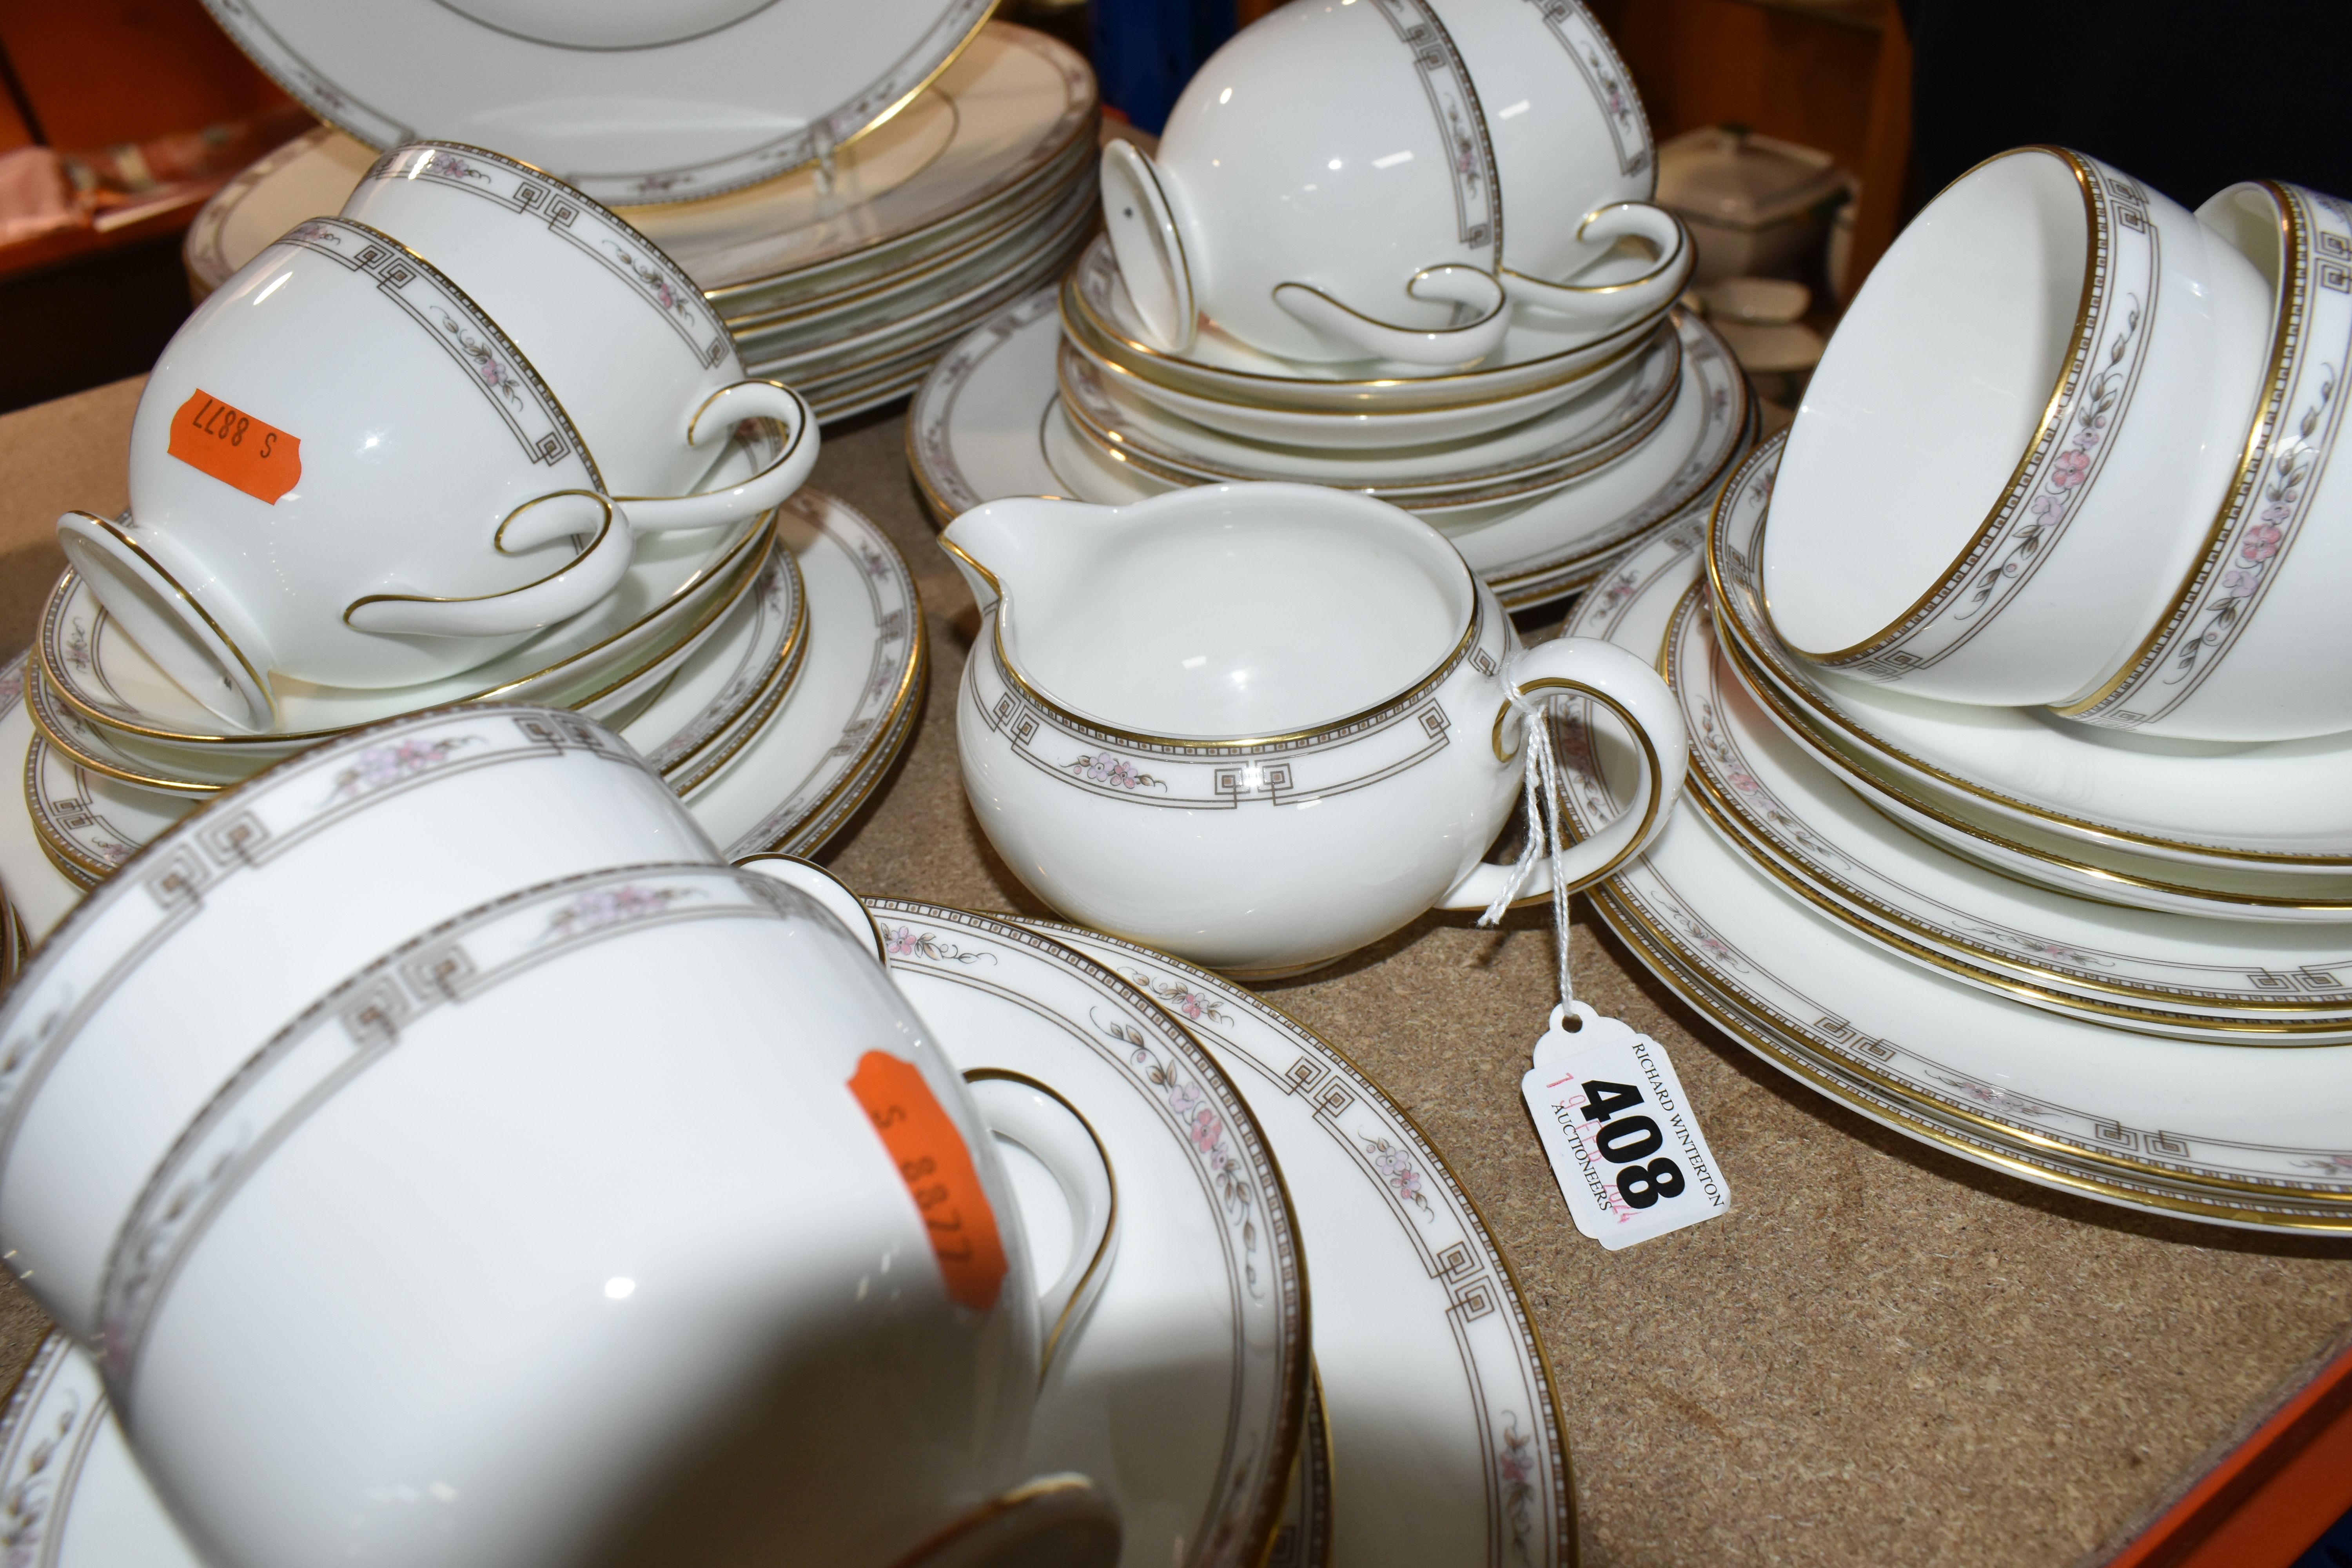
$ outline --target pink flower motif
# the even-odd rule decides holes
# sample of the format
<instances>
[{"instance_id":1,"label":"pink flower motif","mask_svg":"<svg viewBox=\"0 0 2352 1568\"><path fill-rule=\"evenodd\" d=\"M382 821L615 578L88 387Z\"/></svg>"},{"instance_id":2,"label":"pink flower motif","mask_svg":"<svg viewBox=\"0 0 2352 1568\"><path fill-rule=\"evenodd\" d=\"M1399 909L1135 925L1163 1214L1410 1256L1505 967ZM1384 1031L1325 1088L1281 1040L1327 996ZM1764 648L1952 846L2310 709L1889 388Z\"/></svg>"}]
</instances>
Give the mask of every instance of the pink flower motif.
<instances>
[{"instance_id":1,"label":"pink flower motif","mask_svg":"<svg viewBox=\"0 0 2352 1568\"><path fill-rule=\"evenodd\" d=\"M2238 598L2249 597L2252 595L2261 581L2263 574L2259 568L2252 569L2235 569L2224 574L2222 580L2223 596Z\"/></svg>"},{"instance_id":2,"label":"pink flower motif","mask_svg":"<svg viewBox=\"0 0 2352 1568\"><path fill-rule=\"evenodd\" d=\"M920 939L908 926L901 925L886 933L886 954L890 957L903 957L910 955L918 950Z\"/></svg>"},{"instance_id":3,"label":"pink flower motif","mask_svg":"<svg viewBox=\"0 0 2352 1568\"><path fill-rule=\"evenodd\" d=\"M1174 1000L1173 1006L1190 1021L1199 1021L1203 1012L1202 1003L1195 994L1187 991L1180 994Z\"/></svg>"},{"instance_id":4,"label":"pink flower motif","mask_svg":"<svg viewBox=\"0 0 2352 1568\"><path fill-rule=\"evenodd\" d=\"M2259 515L2262 521L2267 524L2282 524L2292 517L2292 507L2285 500L2265 507Z\"/></svg>"},{"instance_id":5,"label":"pink flower motif","mask_svg":"<svg viewBox=\"0 0 2352 1568\"><path fill-rule=\"evenodd\" d=\"M1187 1130L1187 1136L1195 1148L1203 1154L1214 1154L1223 1140L1221 1121L1213 1110L1204 1107L1194 1114Z\"/></svg>"},{"instance_id":6,"label":"pink flower motif","mask_svg":"<svg viewBox=\"0 0 2352 1568\"><path fill-rule=\"evenodd\" d=\"M2078 449L2071 449L2063 453L2054 460L2049 481L2053 488L2071 489L2082 484L2087 477L2090 461L2088 452Z\"/></svg>"},{"instance_id":7,"label":"pink flower motif","mask_svg":"<svg viewBox=\"0 0 2352 1568\"><path fill-rule=\"evenodd\" d=\"M1504 1454L1499 1462L1499 1468L1507 1481L1516 1484L1528 1484L1531 1482L1534 1471L1531 1459L1524 1448L1512 1448Z\"/></svg>"},{"instance_id":8,"label":"pink flower motif","mask_svg":"<svg viewBox=\"0 0 2352 1568\"><path fill-rule=\"evenodd\" d=\"M2242 559L2251 563L2266 562L2276 554L2283 541L2283 531L2266 521L2256 524L2248 530L2242 543L2240 552Z\"/></svg>"}]
</instances>

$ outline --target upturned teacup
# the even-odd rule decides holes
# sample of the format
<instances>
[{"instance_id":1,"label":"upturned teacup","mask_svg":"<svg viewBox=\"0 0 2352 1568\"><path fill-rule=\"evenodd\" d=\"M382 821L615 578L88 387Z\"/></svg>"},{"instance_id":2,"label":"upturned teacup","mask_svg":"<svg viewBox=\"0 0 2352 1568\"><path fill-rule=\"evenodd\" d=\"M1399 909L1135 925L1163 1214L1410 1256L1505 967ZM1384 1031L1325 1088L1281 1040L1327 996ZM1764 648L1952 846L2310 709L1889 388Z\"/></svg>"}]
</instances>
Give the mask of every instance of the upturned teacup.
<instances>
[{"instance_id":1,"label":"upturned teacup","mask_svg":"<svg viewBox=\"0 0 2352 1568\"><path fill-rule=\"evenodd\" d=\"M1240 975L1267 976L1311 969L1402 926L1430 908L1484 909L1506 890L1510 868L1481 863L1520 793L1527 702L1554 690L1591 694L1625 718L1651 748L1651 793L1643 807L1565 853L1563 875L1578 883L1609 874L1664 821L1683 777L1685 739L1671 694L1651 667L1613 646L1575 638L1524 648L1493 595L1441 533L1401 509L1349 492L1282 483L1200 486L1117 509L1046 500L1003 500L962 514L941 536L984 611L956 710L965 788L984 831L1007 864L1040 897L1070 918Z\"/></svg>"},{"instance_id":2,"label":"upturned teacup","mask_svg":"<svg viewBox=\"0 0 2352 1568\"><path fill-rule=\"evenodd\" d=\"M496 153L449 142L416 141L395 147L376 163L342 206L343 215L394 236L454 278L515 341L561 398L637 530L714 525L775 506L803 481L818 453L818 431L804 400L773 380L747 379L728 329L681 268L626 221L551 174ZM695 494L729 434L744 419L776 419L784 428L781 450L759 474L719 490Z\"/></svg>"},{"instance_id":3,"label":"upturned teacup","mask_svg":"<svg viewBox=\"0 0 2352 1568\"><path fill-rule=\"evenodd\" d=\"M1907 227L1872 272L1830 342L1790 433L1761 552L1769 613L1782 640L1815 666L1945 700L1994 705L2069 703L2096 688L2146 631L2200 551L2239 459L2267 356L2272 292L2254 265L2175 203L2095 158L2043 146L2000 153L1955 181Z\"/></svg>"},{"instance_id":4,"label":"upturned teacup","mask_svg":"<svg viewBox=\"0 0 2352 1568\"><path fill-rule=\"evenodd\" d=\"M619 582L632 560L633 531L577 428L535 367L457 285L404 246L364 226L323 217L299 225L206 300L168 343L142 395L130 442L130 514L111 521L77 511L58 520L60 543L100 600L159 664L223 717L259 730L272 721L271 676L356 688L397 687L460 672L598 601Z\"/></svg>"},{"instance_id":5,"label":"upturned teacup","mask_svg":"<svg viewBox=\"0 0 2352 1568\"><path fill-rule=\"evenodd\" d=\"M1286 6L1245 29L1209 58L1178 100L1154 154L1120 141L1106 145L1101 170L1105 225L1137 309L1160 350L1184 353L1204 316L1253 348L1298 362L1384 360L1438 370L1474 364L1501 345L1514 303L1534 306L1605 335L1668 308L1688 275L1694 252L1676 219L1650 203L1655 165L1631 85L1599 28L1579 6L1440 5L1433 0L1368 0L1363 4ZM1641 240L1646 258L1615 254L1619 240Z\"/></svg>"},{"instance_id":6,"label":"upturned teacup","mask_svg":"<svg viewBox=\"0 0 2352 1568\"><path fill-rule=\"evenodd\" d=\"M117 1237L106 1282L103 1351L109 1393L162 1496L210 1558L259 1568L358 1559L393 1568L711 1568L756 1561L786 1568L879 1568L925 1563L1108 1568L1118 1553L1118 1521L1105 1495L1074 1478L1025 1478L1024 1452L1048 1312L989 1121L877 959L871 924L856 932L792 881L719 865L618 867L518 891L425 928L301 1006L186 1128ZM1073 1550L1071 1502L1089 1516Z\"/></svg>"},{"instance_id":7,"label":"upturned teacup","mask_svg":"<svg viewBox=\"0 0 2352 1568\"><path fill-rule=\"evenodd\" d=\"M2229 187L2199 208L2199 219L2252 261L2274 290L2270 356L2259 401L2236 454L2237 466L2199 551L2154 623L2119 667L2093 691L2057 710L2081 721L2147 734L2223 742L2283 742L2352 730L2352 618L2344 614L2343 587L2352 577L2352 483L2331 468L2342 425L2342 378L2352 357L2352 216L2340 199L2278 182L2256 182Z\"/></svg>"},{"instance_id":8,"label":"upturned teacup","mask_svg":"<svg viewBox=\"0 0 2352 1568\"><path fill-rule=\"evenodd\" d=\"M0 1005L0 1247L20 1283L67 1331L88 1342L99 1333L100 1283L111 1238L173 1140L254 1049L312 996L410 933L494 897L600 867L650 861L718 861L718 854L663 780L619 737L575 713L533 707L485 705L437 710L357 731L280 763L217 795L127 861L62 921Z\"/></svg>"}]
</instances>

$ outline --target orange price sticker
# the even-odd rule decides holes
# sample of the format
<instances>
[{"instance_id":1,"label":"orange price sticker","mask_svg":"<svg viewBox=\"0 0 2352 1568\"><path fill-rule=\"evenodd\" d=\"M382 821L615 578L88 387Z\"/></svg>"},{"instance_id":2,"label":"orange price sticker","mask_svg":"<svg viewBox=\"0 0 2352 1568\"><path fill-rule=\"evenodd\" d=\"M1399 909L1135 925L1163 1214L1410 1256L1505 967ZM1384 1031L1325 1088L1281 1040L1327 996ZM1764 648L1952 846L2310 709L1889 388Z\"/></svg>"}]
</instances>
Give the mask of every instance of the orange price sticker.
<instances>
[{"instance_id":1,"label":"orange price sticker","mask_svg":"<svg viewBox=\"0 0 2352 1568\"><path fill-rule=\"evenodd\" d=\"M914 1064L883 1051L866 1052L848 1086L870 1119L916 1205L952 1300L976 1310L986 1310L995 1304L1007 1265L996 1221L966 1143Z\"/></svg>"},{"instance_id":2,"label":"orange price sticker","mask_svg":"<svg viewBox=\"0 0 2352 1568\"><path fill-rule=\"evenodd\" d=\"M178 410L171 424L168 453L226 484L272 505L300 480L299 439L198 389Z\"/></svg>"}]
</instances>

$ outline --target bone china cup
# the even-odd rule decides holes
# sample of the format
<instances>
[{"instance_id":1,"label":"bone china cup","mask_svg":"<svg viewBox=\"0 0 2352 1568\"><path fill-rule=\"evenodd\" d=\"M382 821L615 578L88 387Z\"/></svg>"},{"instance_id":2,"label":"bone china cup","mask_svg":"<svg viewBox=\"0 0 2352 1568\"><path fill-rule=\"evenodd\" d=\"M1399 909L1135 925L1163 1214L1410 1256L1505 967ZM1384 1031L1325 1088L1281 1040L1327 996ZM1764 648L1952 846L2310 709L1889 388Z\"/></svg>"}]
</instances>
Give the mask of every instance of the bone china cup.
<instances>
[{"instance_id":1,"label":"bone china cup","mask_svg":"<svg viewBox=\"0 0 2352 1568\"><path fill-rule=\"evenodd\" d=\"M1761 551L1769 610L1780 637L1814 665L1928 697L1979 704L2069 703L2099 685L2155 621L2203 544L2239 460L2267 357L2272 292L2252 263L2178 205L2098 161L2058 148L2022 148L1986 161L1938 195L1873 270L1814 374L1790 433Z\"/></svg>"},{"instance_id":2,"label":"bone china cup","mask_svg":"<svg viewBox=\"0 0 2352 1568\"><path fill-rule=\"evenodd\" d=\"M1573 690L1597 696L1647 738L1653 790L1645 805L1568 851L1564 873L1579 883L1608 873L1664 820L1684 773L1685 732L1671 694L1652 668L1623 650L1582 638L1523 648L1496 600L1442 535L1411 514L1370 498L1314 487L1271 483L1204 486L1114 509L1047 500L999 500L963 514L941 536L984 609L957 707L958 743L967 794L991 842L1035 893L1072 919L1239 974L1265 976L1307 970L1395 930L1432 907L1485 908L1503 890L1508 868L1480 862L1510 813L1525 770L1523 720L1511 694Z\"/></svg>"},{"instance_id":3,"label":"bone china cup","mask_svg":"<svg viewBox=\"0 0 2352 1568\"><path fill-rule=\"evenodd\" d=\"M593 868L646 861L717 860L716 852L670 790L622 741L593 722L559 710L486 705L437 710L357 731L288 760L221 794L134 857L67 916L0 1005L0 1247L21 1283L66 1330L87 1343L98 1334L100 1279L110 1238L178 1132L261 1042L320 990L406 935L489 898Z\"/></svg>"},{"instance_id":4,"label":"bone china cup","mask_svg":"<svg viewBox=\"0 0 2352 1568\"><path fill-rule=\"evenodd\" d=\"M1475 363L1500 346L1515 300L1563 313L1598 337L1667 308L1689 271L1691 248L1673 216L1646 203L1655 174L1632 91L1599 29L1579 6L1436 5L1425 0L1287 5L1241 32L1206 62L1176 102L1155 155L1119 141L1106 146L1101 169L1105 226L1139 314L1160 350L1183 353L1203 314L1251 347L1299 362L1387 360L1441 370ZM1627 236L1643 239L1654 255L1629 268L1611 247Z\"/></svg>"},{"instance_id":5,"label":"bone china cup","mask_svg":"<svg viewBox=\"0 0 2352 1568\"><path fill-rule=\"evenodd\" d=\"M1024 1483L1025 1436L1040 1380L1041 1307L1009 1179L968 1088L875 958L874 943L793 885L747 868L688 864L615 868L526 889L427 928L318 995L257 1050L173 1147L120 1235L107 1277L103 1357L110 1394L166 1503L213 1560L262 1568L358 1561L391 1568L697 1568L756 1562L782 1568L884 1568L914 1561L1109 1568L1118 1534L1098 1492L1091 1552L1045 1555L1036 1536L1066 1540L1066 1517ZM976 1531L996 1533L994 1552L940 1551ZM1030 1521L1004 1540L1005 1511Z\"/></svg>"},{"instance_id":6,"label":"bone china cup","mask_svg":"<svg viewBox=\"0 0 2352 1568\"><path fill-rule=\"evenodd\" d=\"M777 505L800 485L815 460L819 437L805 402L774 381L747 380L727 329L689 279L651 241L611 211L543 172L482 149L430 141L404 144L379 160L344 204L343 216L391 234L447 272L510 334L560 396L638 531L720 523ZM737 422L754 416L775 418L786 426L782 451L758 475L719 492L690 495Z\"/></svg>"},{"instance_id":7,"label":"bone china cup","mask_svg":"<svg viewBox=\"0 0 2352 1568\"><path fill-rule=\"evenodd\" d=\"M2347 257L2352 257L2352 219L2340 199L2266 181L2231 186L2199 208L2199 218L2252 259L2275 289L2271 361L2238 471L2194 560L2159 618L2123 665L2098 690L2059 711L2084 722L2170 737L2225 742L2289 741L2352 730L2352 617L2345 614L2344 588L2352 579L2352 481L2331 468L2342 418L2341 376L2352 359L2352 293L2347 292Z\"/></svg>"},{"instance_id":8,"label":"bone china cup","mask_svg":"<svg viewBox=\"0 0 2352 1568\"><path fill-rule=\"evenodd\" d=\"M112 522L78 512L58 520L60 544L102 603L158 663L221 716L259 730L270 726L270 676L361 689L413 684L462 671L604 597L631 563L633 533L579 433L536 370L446 277L383 234L340 219L314 219L293 228L202 304L168 344L142 394L131 437L129 518Z\"/></svg>"}]
</instances>

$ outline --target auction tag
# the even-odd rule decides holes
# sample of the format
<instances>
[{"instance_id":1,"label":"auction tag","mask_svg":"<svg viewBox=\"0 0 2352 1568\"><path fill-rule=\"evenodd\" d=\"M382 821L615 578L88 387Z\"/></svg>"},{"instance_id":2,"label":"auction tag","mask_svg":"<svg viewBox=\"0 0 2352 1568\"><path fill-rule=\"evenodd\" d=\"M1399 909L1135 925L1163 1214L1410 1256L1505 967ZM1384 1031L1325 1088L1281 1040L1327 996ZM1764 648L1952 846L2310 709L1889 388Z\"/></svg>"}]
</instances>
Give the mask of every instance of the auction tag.
<instances>
[{"instance_id":1,"label":"auction tag","mask_svg":"<svg viewBox=\"0 0 2352 1568\"><path fill-rule=\"evenodd\" d=\"M1728 1207L1728 1187L1689 1109L1683 1089L1664 1047L1617 1019L1603 1017L1584 1003L1574 1001L1553 1012L1551 1026L1536 1046L1533 1067L1522 1079L1522 1091L1578 1230L1612 1251L1722 1215ZM1582 1026L1572 1034L1561 1026L1570 1012Z\"/></svg>"},{"instance_id":2,"label":"auction tag","mask_svg":"<svg viewBox=\"0 0 2352 1568\"><path fill-rule=\"evenodd\" d=\"M171 421L168 454L229 485L272 506L300 480L299 439L198 389L182 406Z\"/></svg>"},{"instance_id":3,"label":"auction tag","mask_svg":"<svg viewBox=\"0 0 2352 1568\"><path fill-rule=\"evenodd\" d=\"M995 1218L966 1143L914 1064L884 1051L866 1051L847 1086L867 1114L918 1208L950 1297L966 1307L984 1311L994 1305L1008 1266Z\"/></svg>"}]
</instances>

